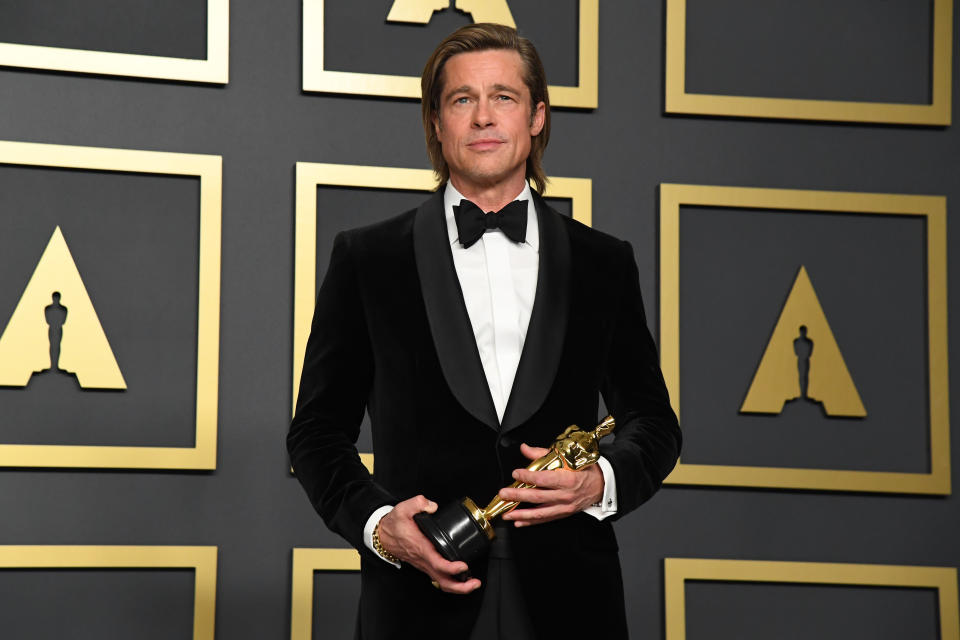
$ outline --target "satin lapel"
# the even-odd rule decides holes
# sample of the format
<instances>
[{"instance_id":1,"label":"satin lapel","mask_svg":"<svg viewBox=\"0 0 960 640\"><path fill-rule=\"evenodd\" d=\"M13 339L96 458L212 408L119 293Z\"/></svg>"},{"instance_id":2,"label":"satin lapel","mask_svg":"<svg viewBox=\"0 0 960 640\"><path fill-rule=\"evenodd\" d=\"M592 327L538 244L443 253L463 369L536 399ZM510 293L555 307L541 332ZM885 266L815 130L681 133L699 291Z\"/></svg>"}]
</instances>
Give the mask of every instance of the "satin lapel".
<instances>
[{"instance_id":1,"label":"satin lapel","mask_svg":"<svg viewBox=\"0 0 960 640\"><path fill-rule=\"evenodd\" d=\"M569 237L559 213L549 208L540 196L534 192L533 196L538 216L540 236L538 279L534 303L521 357L502 425L503 432L517 427L530 418L544 402L555 378L564 342L569 312L571 263Z\"/></svg>"},{"instance_id":2,"label":"satin lapel","mask_svg":"<svg viewBox=\"0 0 960 640\"><path fill-rule=\"evenodd\" d=\"M441 189L417 210L414 225L414 247L417 270L433 341L444 377L454 396L469 413L495 430L499 429L499 423L482 365L456 273L446 229Z\"/></svg>"}]
</instances>

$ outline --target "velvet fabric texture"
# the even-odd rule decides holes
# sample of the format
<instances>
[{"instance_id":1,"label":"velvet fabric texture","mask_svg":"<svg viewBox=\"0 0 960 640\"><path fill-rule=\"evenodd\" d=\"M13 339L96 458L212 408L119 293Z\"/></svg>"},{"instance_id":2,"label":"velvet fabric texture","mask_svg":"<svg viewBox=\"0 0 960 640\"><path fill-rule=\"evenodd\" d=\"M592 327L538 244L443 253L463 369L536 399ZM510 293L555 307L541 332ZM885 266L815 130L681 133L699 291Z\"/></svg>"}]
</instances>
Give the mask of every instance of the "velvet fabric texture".
<instances>
[{"instance_id":1,"label":"velvet fabric texture","mask_svg":"<svg viewBox=\"0 0 960 640\"><path fill-rule=\"evenodd\" d=\"M503 423L498 423L455 272L446 233L441 189L420 207L375 225L338 234L319 295L304 363L296 413L288 434L288 448L296 475L325 524L359 550L362 558L358 638L467 638L477 616L482 593L450 596L431 587L429 577L408 565L398 570L369 552L362 541L363 524L376 508L422 494L442 505L469 495L482 506L511 481L511 471L528 463L519 450L520 442L546 447L569 423L591 429L597 422L599 393L618 423L614 435L601 442L601 453L610 461L617 479L618 514L601 522L585 514L513 531L510 541L537 631L543 638L627 637L617 544L611 523L650 499L678 459L682 438L665 389L654 344L647 327L631 245L558 214L534 193L541 238L538 284L529 329ZM370 414L376 471L372 477L359 460L355 444L365 409ZM483 581L485 567L470 568Z\"/></svg>"}]
</instances>

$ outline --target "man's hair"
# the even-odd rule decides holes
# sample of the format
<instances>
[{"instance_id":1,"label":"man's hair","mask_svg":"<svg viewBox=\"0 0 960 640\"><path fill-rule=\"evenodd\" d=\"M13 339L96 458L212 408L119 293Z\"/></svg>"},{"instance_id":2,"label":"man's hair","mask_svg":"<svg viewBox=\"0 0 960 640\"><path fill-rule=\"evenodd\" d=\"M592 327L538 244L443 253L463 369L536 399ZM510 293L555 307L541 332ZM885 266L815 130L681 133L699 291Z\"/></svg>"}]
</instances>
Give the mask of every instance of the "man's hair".
<instances>
[{"instance_id":1,"label":"man's hair","mask_svg":"<svg viewBox=\"0 0 960 640\"><path fill-rule=\"evenodd\" d=\"M545 190L547 179L542 166L542 156L549 140L550 126L550 111L548 90L545 71L534 45L527 39L519 36L516 30L507 26L489 23L477 23L460 28L442 41L427 61L421 77L422 103L422 113L427 149L435 173L442 185L449 179L450 173L434 128L434 117L439 118L440 99L444 83L443 73L446 62L456 54L488 50L513 50L520 55L523 65L523 78L531 97L531 120L535 114L535 107L540 101L545 104L545 123L539 134L531 138L531 150L526 162L526 178L533 181L536 190L542 194Z\"/></svg>"}]
</instances>

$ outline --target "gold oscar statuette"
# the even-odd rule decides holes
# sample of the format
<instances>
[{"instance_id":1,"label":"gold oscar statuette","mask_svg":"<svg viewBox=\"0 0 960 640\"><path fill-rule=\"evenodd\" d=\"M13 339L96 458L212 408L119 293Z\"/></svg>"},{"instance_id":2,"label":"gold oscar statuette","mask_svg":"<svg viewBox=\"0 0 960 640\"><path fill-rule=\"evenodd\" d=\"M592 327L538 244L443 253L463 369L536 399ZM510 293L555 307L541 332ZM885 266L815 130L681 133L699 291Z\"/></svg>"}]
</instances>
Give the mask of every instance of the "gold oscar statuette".
<instances>
[{"instance_id":1,"label":"gold oscar statuette","mask_svg":"<svg viewBox=\"0 0 960 640\"><path fill-rule=\"evenodd\" d=\"M460 501L447 505L433 514L423 513L417 514L414 519L423 533L434 545L444 558L451 561L463 561L468 564L487 552L495 534L491 521L517 507L518 502L504 500L497 495L484 509L480 509L471 498L465 497ZM553 442L548 453L529 464L526 468L531 471L567 469L576 472L596 463L600 455L599 440L614 430L615 422L613 416L608 416L592 431L585 431L574 425L569 426ZM511 488L531 488L536 486L518 481L510 485ZM466 580L469 576L465 573L461 579Z\"/></svg>"}]
</instances>

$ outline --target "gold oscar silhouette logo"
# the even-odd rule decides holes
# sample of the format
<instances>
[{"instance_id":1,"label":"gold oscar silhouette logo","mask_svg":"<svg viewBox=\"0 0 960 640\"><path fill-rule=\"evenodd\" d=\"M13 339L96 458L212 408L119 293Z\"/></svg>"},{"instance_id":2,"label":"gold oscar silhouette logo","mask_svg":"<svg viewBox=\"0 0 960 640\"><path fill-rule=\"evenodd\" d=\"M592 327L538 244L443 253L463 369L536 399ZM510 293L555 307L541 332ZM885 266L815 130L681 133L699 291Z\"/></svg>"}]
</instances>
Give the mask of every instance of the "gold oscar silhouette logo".
<instances>
[{"instance_id":1,"label":"gold oscar silhouette logo","mask_svg":"<svg viewBox=\"0 0 960 640\"><path fill-rule=\"evenodd\" d=\"M394 0L387 17L387 22L399 22L425 24L429 23L434 12L447 9L451 4L451 0ZM516 27L512 14L506 0L455 0L455 8L461 12L469 14L476 23L485 22L496 23Z\"/></svg>"},{"instance_id":2,"label":"gold oscar silhouette logo","mask_svg":"<svg viewBox=\"0 0 960 640\"><path fill-rule=\"evenodd\" d=\"M0 337L0 386L25 387L35 373L50 371L75 376L80 386L89 389L126 389L126 384L95 310L61 230L58 226L54 231L9 321Z\"/></svg>"},{"instance_id":3,"label":"gold oscar silhouette logo","mask_svg":"<svg viewBox=\"0 0 960 640\"><path fill-rule=\"evenodd\" d=\"M821 405L827 416L866 417L866 411L820 303L806 269L801 266L761 360L740 410L743 413L781 414L786 403L799 400Z\"/></svg>"}]
</instances>

